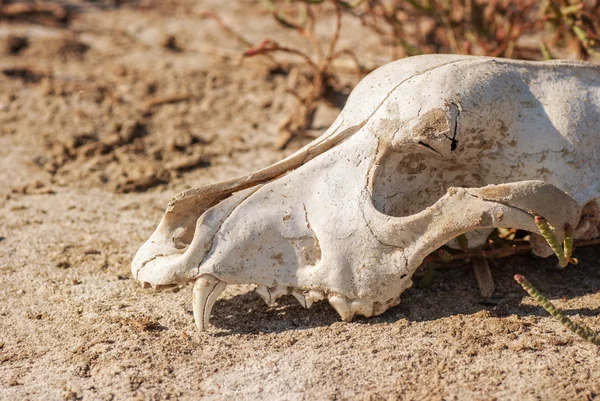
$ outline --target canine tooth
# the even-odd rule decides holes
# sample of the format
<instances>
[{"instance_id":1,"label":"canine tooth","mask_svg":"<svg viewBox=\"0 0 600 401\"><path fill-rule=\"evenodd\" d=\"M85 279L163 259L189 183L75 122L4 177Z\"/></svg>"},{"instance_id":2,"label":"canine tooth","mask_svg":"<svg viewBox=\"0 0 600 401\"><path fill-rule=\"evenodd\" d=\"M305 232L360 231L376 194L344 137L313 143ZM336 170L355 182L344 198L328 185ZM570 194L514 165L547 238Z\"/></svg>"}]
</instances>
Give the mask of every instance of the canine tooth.
<instances>
[{"instance_id":1,"label":"canine tooth","mask_svg":"<svg viewBox=\"0 0 600 401\"><path fill-rule=\"evenodd\" d=\"M349 322L353 320L354 314L351 309L349 305L346 297L342 295L333 295L328 298L330 303L338 313L344 321Z\"/></svg>"},{"instance_id":2,"label":"canine tooth","mask_svg":"<svg viewBox=\"0 0 600 401\"><path fill-rule=\"evenodd\" d=\"M350 306L353 314L357 314L362 315L366 317L370 317L373 316L373 301L365 299L355 299L351 301Z\"/></svg>"},{"instance_id":3,"label":"canine tooth","mask_svg":"<svg viewBox=\"0 0 600 401\"><path fill-rule=\"evenodd\" d=\"M255 290L258 295L262 298L267 305L267 306L271 306L272 305L271 294L267 286L262 285L258 285Z\"/></svg>"},{"instance_id":4,"label":"canine tooth","mask_svg":"<svg viewBox=\"0 0 600 401\"><path fill-rule=\"evenodd\" d=\"M305 309L309 309L312 304L312 301L308 301L305 296L303 292L299 290L293 290L291 294L292 294Z\"/></svg>"},{"instance_id":5,"label":"canine tooth","mask_svg":"<svg viewBox=\"0 0 600 401\"><path fill-rule=\"evenodd\" d=\"M204 327L208 327L211 314L214 305L219 295L223 292L227 285L225 282L219 281L207 299L204 314Z\"/></svg>"},{"instance_id":6,"label":"canine tooth","mask_svg":"<svg viewBox=\"0 0 600 401\"><path fill-rule=\"evenodd\" d=\"M215 277L209 274L205 274L198 277L193 288L193 312L196 325L200 331L204 331L208 325L212 308L217 298L226 287L226 283L222 282Z\"/></svg>"}]
</instances>

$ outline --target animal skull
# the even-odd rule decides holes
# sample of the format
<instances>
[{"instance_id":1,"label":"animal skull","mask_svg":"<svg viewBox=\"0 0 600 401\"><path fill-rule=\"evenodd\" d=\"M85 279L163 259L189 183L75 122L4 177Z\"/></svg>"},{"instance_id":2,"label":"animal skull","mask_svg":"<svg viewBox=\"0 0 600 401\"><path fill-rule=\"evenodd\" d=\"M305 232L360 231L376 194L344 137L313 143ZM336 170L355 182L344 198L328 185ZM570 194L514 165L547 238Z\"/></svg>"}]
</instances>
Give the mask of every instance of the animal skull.
<instances>
[{"instance_id":1,"label":"animal skull","mask_svg":"<svg viewBox=\"0 0 600 401\"><path fill-rule=\"evenodd\" d=\"M411 276L427 255L462 233L494 227L508 227L537 232L532 213L546 217L561 241L566 223L571 224L581 236L598 226L598 214L582 214L582 206L594 204L600 193L598 178L600 154L600 68L588 64L568 61L532 62L452 55L430 55L404 59L378 68L356 87L338 118L325 134L286 159L244 177L190 190L175 196L155 232L139 250L132 263L133 277L144 284L157 287L195 280L193 305L196 324L202 330L207 326L213 304L227 284L252 283L268 305L280 296L292 293L306 309L314 302L326 298L346 322L358 314L368 317L378 315L399 302L399 295L412 284Z\"/></svg>"}]
</instances>

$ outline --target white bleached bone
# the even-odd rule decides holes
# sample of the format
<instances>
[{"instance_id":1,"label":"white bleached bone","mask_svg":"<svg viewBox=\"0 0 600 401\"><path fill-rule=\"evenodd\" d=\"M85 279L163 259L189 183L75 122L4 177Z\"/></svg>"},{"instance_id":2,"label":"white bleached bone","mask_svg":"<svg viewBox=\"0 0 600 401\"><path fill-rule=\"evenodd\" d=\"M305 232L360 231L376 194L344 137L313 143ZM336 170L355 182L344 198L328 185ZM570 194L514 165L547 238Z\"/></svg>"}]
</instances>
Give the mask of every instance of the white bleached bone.
<instances>
[{"instance_id":1,"label":"white bleached bone","mask_svg":"<svg viewBox=\"0 0 600 401\"><path fill-rule=\"evenodd\" d=\"M218 297L226 287L227 284L219 280L215 277L209 274L202 274L196 281L193 288L193 313L196 325L200 331L204 331L208 326L212 310L213 307Z\"/></svg>"},{"instance_id":2,"label":"white bleached bone","mask_svg":"<svg viewBox=\"0 0 600 401\"><path fill-rule=\"evenodd\" d=\"M350 306L349 301L346 297L342 295L337 294L329 296L329 302L338 313L342 319L347 322L352 321L354 314L353 310Z\"/></svg>"},{"instance_id":3,"label":"white bleached bone","mask_svg":"<svg viewBox=\"0 0 600 401\"><path fill-rule=\"evenodd\" d=\"M284 295L289 294L293 295L304 308L309 309L315 301L323 299L324 295L318 291L311 290L306 292L284 286L277 286L272 288L262 285L258 285L255 290L265 302L268 306L272 306L276 301L279 298Z\"/></svg>"},{"instance_id":4,"label":"white bleached bone","mask_svg":"<svg viewBox=\"0 0 600 401\"><path fill-rule=\"evenodd\" d=\"M412 285L411 276L428 254L463 233L469 233L469 244L480 244L493 227L517 228L537 233L532 213L547 218L561 242L566 222L578 229L576 235L587 238L598 235L600 212L595 202L600 198L600 68L590 64L566 61L530 62L455 55L430 55L404 59L382 67L370 74L354 89L339 117L322 136L287 158L264 169L239 178L183 192L170 201L162 221L132 262L133 277L141 282L162 285L185 282L207 275L228 284L257 284L257 291L270 306L279 295L293 293L305 307L326 295L345 321L357 314L378 315L398 303L400 294Z\"/></svg>"},{"instance_id":5,"label":"white bleached bone","mask_svg":"<svg viewBox=\"0 0 600 401\"><path fill-rule=\"evenodd\" d=\"M272 305L271 294L267 286L261 285L260 285L255 288L255 292L262 298L267 305L267 306L271 306Z\"/></svg>"},{"instance_id":6,"label":"white bleached bone","mask_svg":"<svg viewBox=\"0 0 600 401\"><path fill-rule=\"evenodd\" d=\"M307 304L306 308L310 308L313 303L324 299L325 295L321 291L315 290L310 290L306 292L305 291L305 296L306 304Z\"/></svg>"},{"instance_id":7,"label":"white bleached bone","mask_svg":"<svg viewBox=\"0 0 600 401\"><path fill-rule=\"evenodd\" d=\"M290 289L286 286L279 286L269 287L262 285L260 285L254 290L258 293L268 306L272 306L281 296L286 295L290 293Z\"/></svg>"},{"instance_id":8,"label":"white bleached bone","mask_svg":"<svg viewBox=\"0 0 600 401\"><path fill-rule=\"evenodd\" d=\"M305 294L301 291L297 290L293 290L291 293L305 309L309 309L312 304L312 302L308 301L305 296Z\"/></svg>"},{"instance_id":9,"label":"white bleached bone","mask_svg":"<svg viewBox=\"0 0 600 401\"><path fill-rule=\"evenodd\" d=\"M367 317L373 316L373 301L366 299L355 299L350 302L350 307L354 315L361 315Z\"/></svg>"}]
</instances>

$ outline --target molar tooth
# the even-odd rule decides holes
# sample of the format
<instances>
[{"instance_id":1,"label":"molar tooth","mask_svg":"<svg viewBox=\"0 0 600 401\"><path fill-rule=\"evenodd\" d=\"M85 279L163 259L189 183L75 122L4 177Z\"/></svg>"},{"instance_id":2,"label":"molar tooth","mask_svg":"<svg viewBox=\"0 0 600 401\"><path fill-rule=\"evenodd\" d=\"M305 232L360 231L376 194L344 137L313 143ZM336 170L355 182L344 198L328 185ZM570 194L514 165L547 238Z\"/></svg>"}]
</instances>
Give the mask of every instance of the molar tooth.
<instances>
[{"instance_id":1,"label":"molar tooth","mask_svg":"<svg viewBox=\"0 0 600 401\"><path fill-rule=\"evenodd\" d=\"M196 325L200 331L204 331L208 327L211 312L215 302L218 297L226 287L227 283L222 282L215 277L209 274L205 274L198 277L193 288L193 312Z\"/></svg>"},{"instance_id":2,"label":"molar tooth","mask_svg":"<svg viewBox=\"0 0 600 401\"><path fill-rule=\"evenodd\" d=\"M311 307L313 303L324 299L325 296L324 296L323 292L316 290L310 290L303 293L306 304L305 308L306 307L307 309Z\"/></svg>"},{"instance_id":3,"label":"molar tooth","mask_svg":"<svg viewBox=\"0 0 600 401\"><path fill-rule=\"evenodd\" d=\"M368 299L362 299L358 298L360 299L355 299L350 302L350 307L353 314L357 314L362 315L366 317L370 317L373 316L373 301Z\"/></svg>"},{"instance_id":4,"label":"molar tooth","mask_svg":"<svg viewBox=\"0 0 600 401\"><path fill-rule=\"evenodd\" d=\"M328 298L330 303L338 313L344 321L349 322L353 320L354 314L350 306L346 297L342 295L336 294L338 295L332 295Z\"/></svg>"},{"instance_id":5,"label":"molar tooth","mask_svg":"<svg viewBox=\"0 0 600 401\"><path fill-rule=\"evenodd\" d=\"M318 290L310 290L305 294L305 298L312 303L315 302L319 301L324 299L325 297L324 293Z\"/></svg>"}]
</instances>

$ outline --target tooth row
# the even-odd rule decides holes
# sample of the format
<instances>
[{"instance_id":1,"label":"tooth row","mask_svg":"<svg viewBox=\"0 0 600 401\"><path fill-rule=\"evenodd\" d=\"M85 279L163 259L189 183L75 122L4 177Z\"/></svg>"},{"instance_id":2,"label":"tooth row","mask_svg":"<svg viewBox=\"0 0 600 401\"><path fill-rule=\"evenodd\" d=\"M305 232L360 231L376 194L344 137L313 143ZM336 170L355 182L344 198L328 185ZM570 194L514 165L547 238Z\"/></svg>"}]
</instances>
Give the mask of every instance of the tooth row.
<instances>
[{"instance_id":1,"label":"tooth row","mask_svg":"<svg viewBox=\"0 0 600 401\"><path fill-rule=\"evenodd\" d=\"M355 315L361 315L367 317L373 316L374 312L374 304L372 300L359 298L351 300L340 294L334 294L329 297L329 301L330 303L345 322L351 322Z\"/></svg>"},{"instance_id":2,"label":"tooth row","mask_svg":"<svg viewBox=\"0 0 600 401\"><path fill-rule=\"evenodd\" d=\"M196 325L201 332L208 327L212 309L219 295L223 292L228 284L209 274L204 274L197 278L193 288L193 312ZM361 315L367 317L380 315L389 308L399 304L399 298L393 298L384 303L376 302L366 298L349 299L343 295L333 293L328 296L328 300L344 321L351 322L355 315ZM285 286L268 287L261 285L256 288L256 292L261 296L266 303L270 306L280 297L287 294L293 295L304 308L310 308L313 303L325 299L325 294L320 290L308 290L304 291Z\"/></svg>"},{"instance_id":3,"label":"tooth row","mask_svg":"<svg viewBox=\"0 0 600 401\"><path fill-rule=\"evenodd\" d=\"M383 303L375 302L372 300L364 298L350 299L340 294L332 294L329 298L330 303L338 313L344 321L351 322L355 315L361 315L367 317L378 316L385 312L386 310L399 304L400 302L399 298L392 298Z\"/></svg>"},{"instance_id":4,"label":"tooth row","mask_svg":"<svg viewBox=\"0 0 600 401\"><path fill-rule=\"evenodd\" d=\"M360 298L356 299L349 299L343 295L339 294L332 294L328 296L328 300L344 321L351 322L355 315L361 315L367 317L376 316L382 314L389 308L398 305L400 301L398 298L393 298L384 303L374 302L369 299ZM269 287L260 285L255 289L268 306L272 306L280 296L289 294L293 295L303 307L307 309L311 307L313 303L324 299L326 295L322 292L317 290L312 290L304 291L286 286L279 286Z\"/></svg>"},{"instance_id":5,"label":"tooth row","mask_svg":"<svg viewBox=\"0 0 600 401\"><path fill-rule=\"evenodd\" d=\"M269 287L262 285L260 285L254 290L258 293L268 306L272 306L276 301L276 300L282 296L290 293L290 288L285 286L281 286Z\"/></svg>"},{"instance_id":6,"label":"tooth row","mask_svg":"<svg viewBox=\"0 0 600 401\"><path fill-rule=\"evenodd\" d=\"M268 306L272 306L276 301L279 298L284 295L290 294L294 296L303 307L307 309L311 307L313 303L326 298L323 292L316 290L312 290L304 291L285 286L268 287L260 284L255 290L258 293Z\"/></svg>"}]
</instances>

